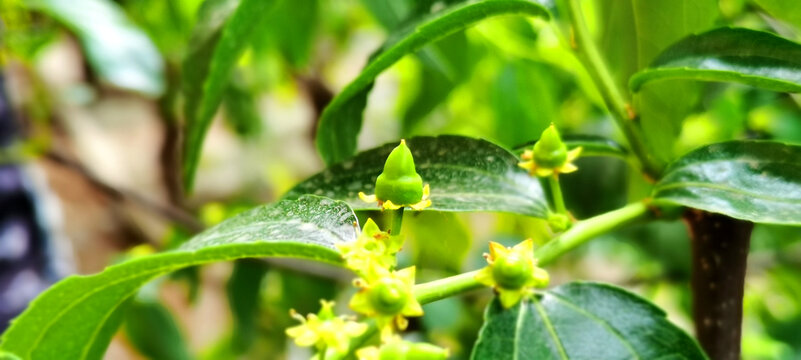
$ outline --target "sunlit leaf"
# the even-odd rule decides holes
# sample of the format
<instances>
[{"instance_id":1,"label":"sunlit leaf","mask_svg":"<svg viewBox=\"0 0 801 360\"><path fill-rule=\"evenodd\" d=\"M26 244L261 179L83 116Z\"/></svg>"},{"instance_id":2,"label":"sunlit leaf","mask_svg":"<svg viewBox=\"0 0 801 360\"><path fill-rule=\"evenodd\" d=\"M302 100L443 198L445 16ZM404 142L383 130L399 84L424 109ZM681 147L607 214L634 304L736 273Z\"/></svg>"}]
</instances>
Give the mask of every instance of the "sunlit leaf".
<instances>
[{"instance_id":1,"label":"sunlit leaf","mask_svg":"<svg viewBox=\"0 0 801 360\"><path fill-rule=\"evenodd\" d=\"M339 264L341 259L334 245L354 240L357 233L357 222L352 210L344 203L309 195L296 201L285 201L255 208L228 220L196 236L175 250L138 258L110 267L98 274L87 276L72 276L61 281L34 300L25 312L16 319L2 337L0 349L15 354L24 359L100 359L116 328L115 324L107 321L109 317L144 284L156 277L189 266L248 257L292 257Z\"/></svg>"},{"instance_id":2,"label":"sunlit leaf","mask_svg":"<svg viewBox=\"0 0 801 360\"><path fill-rule=\"evenodd\" d=\"M193 32L189 51L183 64L183 90L185 97L184 115L186 119L182 166L183 181L186 191L191 191L204 139L213 117L222 100L231 74L238 59L248 44L254 28L273 2L265 0L206 0L199 9L198 20Z\"/></svg>"},{"instance_id":3,"label":"sunlit leaf","mask_svg":"<svg viewBox=\"0 0 801 360\"><path fill-rule=\"evenodd\" d=\"M685 79L708 81L736 82L776 91L797 92L801 91L801 45L791 41L766 32L740 28L722 28L687 37L667 49L646 69L634 75L630 83L632 90L637 91L642 85L656 80Z\"/></svg>"},{"instance_id":4,"label":"sunlit leaf","mask_svg":"<svg viewBox=\"0 0 801 360\"><path fill-rule=\"evenodd\" d=\"M544 7L534 2L521 0L487 0L452 6L428 17L396 34L392 34L379 53L370 61L361 74L340 92L323 111L318 127L317 146L319 152L327 164L339 162L351 156L356 151L356 139L361 128L363 111L366 104L366 97L376 77L404 56L417 51L426 45L470 26L487 18L503 15L520 15L536 17L549 17Z\"/></svg>"},{"instance_id":5,"label":"sunlit leaf","mask_svg":"<svg viewBox=\"0 0 801 360\"><path fill-rule=\"evenodd\" d=\"M517 213L542 218L547 216L547 207L539 181L517 166L519 159L507 150L484 140L455 136L417 137L406 141L414 156L417 171L426 183L430 184L432 205L424 210L447 211L491 211ZM315 194L345 201L357 210L379 209L377 205L363 202L358 196L359 191L372 194L377 176L382 172L387 156L398 143L392 143L360 153L350 160L329 167L321 173L302 182L289 191L284 198L295 198L304 194Z\"/></svg>"}]
</instances>

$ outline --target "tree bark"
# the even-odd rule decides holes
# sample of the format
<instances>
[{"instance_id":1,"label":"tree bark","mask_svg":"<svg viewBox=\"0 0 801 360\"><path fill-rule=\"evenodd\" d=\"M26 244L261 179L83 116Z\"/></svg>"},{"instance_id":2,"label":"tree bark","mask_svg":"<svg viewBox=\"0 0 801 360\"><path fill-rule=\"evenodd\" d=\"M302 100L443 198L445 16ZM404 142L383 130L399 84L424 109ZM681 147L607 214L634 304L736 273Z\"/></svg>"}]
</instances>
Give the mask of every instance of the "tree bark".
<instances>
[{"instance_id":1,"label":"tree bark","mask_svg":"<svg viewBox=\"0 0 801 360\"><path fill-rule=\"evenodd\" d=\"M689 229L692 243L692 276L691 283L693 298L693 316L698 340L711 360L740 360L740 346L743 304L743 297L747 258L753 223L690 208L683 216Z\"/></svg>"}]
</instances>

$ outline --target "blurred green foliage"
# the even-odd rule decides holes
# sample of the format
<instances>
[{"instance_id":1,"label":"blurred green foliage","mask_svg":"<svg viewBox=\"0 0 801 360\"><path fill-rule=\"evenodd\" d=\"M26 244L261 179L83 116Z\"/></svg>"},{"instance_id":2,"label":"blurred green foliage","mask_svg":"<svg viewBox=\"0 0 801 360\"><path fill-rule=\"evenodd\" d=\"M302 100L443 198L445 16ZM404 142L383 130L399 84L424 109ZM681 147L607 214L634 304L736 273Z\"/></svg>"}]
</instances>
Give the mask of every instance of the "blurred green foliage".
<instances>
[{"instance_id":1,"label":"blurred green foliage","mask_svg":"<svg viewBox=\"0 0 801 360\"><path fill-rule=\"evenodd\" d=\"M588 77L570 51L568 39L540 20L503 16L449 36L404 59L378 78L367 105L359 149L400 137L449 133L485 138L510 148L535 139L551 123L558 124L564 133L600 135L623 142ZM311 113L319 114L319 103L353 79L386 34L443 6L443 2L402 0L283 0L261 17L222 95L223 115L232 130L259 149L282 140L270 127L299 119L272 119L261 105L267 100L300 99ZM190 350L181 339L181 329L155 295L142 291L125 317L130 344L146 357L183 359L198 353L202 359L241 358L280 359L300 351L288 343L282 329L295 323L287 314L291 307L302 313L317 311L319 299L346 299L347 277L327 278L251 260L236 262L225 290L233 316L230 324L207 324L227 329L219 342ZM159 94L163 80L169 88L179 88L181 61L190 49L189 42L201 0L91 0L119 14L95 24L107 31L120 28L147 35L145 42L155 45L153 53L135 53L146 58L127 70L152 81L139 88L116 80L108 71L121 69L119 64L91 54L110 54L105 47L97 50L79 25L97 20L53 16L45 5L56 2L5 0L0 2L3 24L2 65L21 64L35 68L40 53L69 36L82 43L93 72L109 81L99 85ZM703 144L735 138L774 139L801 145L801 97L727 84L674 81L649 85L633 99L652 148L664 164ZM791 0L714 0L585 1L589 25L618 85L626 89L629 76L646 65L664 48L685 35L724 25L734 25L780 33L801 40L801 7ZM689 245L685 226L675 219L638 226L610 235L560 260L551 270L556 284L568 279L600 279L629 286L669 311L672 320L689 327ZM743 357L747 359L798 359L801 351L801 228L758 225L754 232L746 291ZM542 243L549 235L544 222L511 215L425 213L409 217L403 224L411 242L401 255L401 262L419 264L423 278L433 278L477 267L488 240L511 244L529 236ZM577 218L588 218L647 195L651 185L631 165L621 159L593 157L579 160L580 171L563 177L567 204ZM489 297L485 294L453 298L425 306L426 317L412 323L412 335L451 348L456 359L467 358L481 321L481 312ZM287 189L306 175L287 155L259 150L279 158L257 164L266 175L261 179L273 189ZM270 200L281 195L279 190L268 196L244 186L237 194L206 210L209 225L242 210L241 204ZM45 109L54 106L43 96L38 104ZM192 285L200 282L197 272L190 276ZM166 75L159 70L151 64L164 64Z\"/></svg>"}]
</instances>

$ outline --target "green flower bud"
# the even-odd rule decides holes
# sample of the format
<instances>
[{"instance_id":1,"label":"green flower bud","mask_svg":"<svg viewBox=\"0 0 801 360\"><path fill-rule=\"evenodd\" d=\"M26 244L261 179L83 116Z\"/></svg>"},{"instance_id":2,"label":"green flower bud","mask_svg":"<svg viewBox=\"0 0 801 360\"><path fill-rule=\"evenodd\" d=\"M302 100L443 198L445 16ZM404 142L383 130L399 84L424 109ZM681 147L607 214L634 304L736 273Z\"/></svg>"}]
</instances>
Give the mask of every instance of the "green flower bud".
<instances>
[{"instance_id":1,"label":"green flower bud","mask_svg":"<svg viewBox=\"0 0 801 360\"><path fill-rule=\"evenodd\" d=\"M563 143L559 134L554 125L551 125L543 132L538 142L534 145L533 150L534 161L538 166L548 168L556 168L562 166L567 162L568 154L567 146Z\"/></svg>"},{"instance_id":2,"label":"green flower bud","mask_svg":"<svg viewBox=\"0 0 801 360\"><path fill-rule=\"evenodd\" d=\"M522 288L531 279L534 268L532 262L525 258L514 252L510 252L505 256L500 257L494 260L492 267L492 274L499 287L512 290Z\"/></svg>"},{"instance_id":3,"label":"green flower bud","mask_svg":"<svg viewBox=\"0 0 801 360\"><path fill-rule=\"evenodd\" d=\"M398 279L387 277L382 279L369 290L369 301L373 308L378 312L385 315L394 315L400 313L406 304L410 296L404 283Z\"/></svg>"},{"instance_id":4,"label":"green flower bud","mask_svg":"<svg viewBox=\"0 0 801 360\"><path fill-rule=\"evenodd\" d=\"M383 171L378 177L376 183L375 196L381 201L386 201L388 200L397 205L404 205L415 204L421 201L423 196L423 185L422 178L416 173L413 155L402 139L400 145L395 148L389 155L385 163Z\"/></svg>"}]
</instances>

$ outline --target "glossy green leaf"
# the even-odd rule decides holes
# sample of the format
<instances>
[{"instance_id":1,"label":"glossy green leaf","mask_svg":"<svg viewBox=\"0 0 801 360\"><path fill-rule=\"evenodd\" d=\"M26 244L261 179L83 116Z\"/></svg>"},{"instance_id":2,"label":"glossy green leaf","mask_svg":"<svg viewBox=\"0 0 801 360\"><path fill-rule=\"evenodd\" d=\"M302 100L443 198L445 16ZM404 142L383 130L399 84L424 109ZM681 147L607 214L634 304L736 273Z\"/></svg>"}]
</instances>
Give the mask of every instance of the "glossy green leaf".
<instances>
[{"instance_id":1,"label":"glossy green leaf","mask_svg":"<svg viewBox=\"0 0 801 360\"><path fill-rule=\"evenodd\" d=\"M147 35L127 18L123 10L112 0L76 0L70 1L48 0L27 0L25 5L53 17L73 31L83 47L86 58L101 79L117 87L138 92L155 97L159 96L165 91L164 67L163 60L156 47Z\"/></svg>"},{"instance_id":2,"label":"glossy green leaf","mask_svg":"<svg viewBox=\"0 0 801 360\"><path fill-rule=\"evenodd\" d=\"M547 207L539 181L517 166L519 159L507 150L484 140L448 135L436 137L417 137L406 141L415 159L416 169L426 183L430 184L432 205L425 210L448 211L491 211L517 213L542 218L546 217ZM286 194L285 198L295 198L304 194L315 194L345 201L357 210L379 209L377 205L363 202L357 197L360 191L370 194L374 192L375 180L382 170L387 156L398 143L392 143L363 152L346 162L335 165L297 185Z\"/></svg>"},{"instance_id":3,"label":"glossy green leaf","mask_svg":"<svg viewBox=\"0 0 801 360\"><path fill-rule=\"evenodd\" d=\"M503 309L496 299L488 305L485 315L485 322L470 358L475 360L552 359L590 360L601 359L707 359L698 344L687 334L667 320L665 312L638 296L610 285L594 283L573 282L546 291L532 300L523 302L509 309Z\"/></svg>"},{"instance_id":4,"label":"glossy green leaf","mask_svg":"<svg viewBox=\"0 0 801 360\"><path fill-rule=\"evenodd\" d=\"M730 216L736 218L761 223L801 225L801 161L801 146L767 141L731 141L706 146L689 153L672 164L666 171L662 179L655 185L653 193L655 200L668 202Z\"/></svg>"},{"instance_id":5,"label":"glossy green leaf","mask_svg":"<svg viewBox=\"0 0 801 360\"><path fill-rule=\"evenodd\" d=\"M117 326L107 326L107 319L144 284L158 276L189 266L248 257L292 257L339 264L341 259L334 245L354 240L357 236L356 217L345 203L310 195L296 201L282 201L275 204L258 207L230 219L196 236L175 250L142 257L109 267L101 273L89 276L71 276L58 283L34 300L24 313L17 318L3 335L0 344L0 350L13 353L24 359L100 359Z\"/></svg>"},{"instance_id":6,"label":"glossy green leaf","mask_svg":"<svg viewBox=\"0 0 801 360\"><path fill-rule=\"evenodd\" d=\"M618 143L610 139L601 136L576 134L568 134L562 136L562 141L567 145L570 150L579 147L583 148L581 155L582 157L597 156L606 156L624 158L628 157L628 150ZM535 140L515 147L515 153L520 154L525 150L532 148L537 141Z\"/></svg>"},{"instance_id":7,"label":"glossy green leaf","mask_svg":"<svg viewBox=\"0 0 801 360\"><path fill-rule=\"evenodd\" d=\"M708 81L736 82L776 91L795 92L801 91L801 45L770 33L742 28L720 28L704 33L690 36L678 42L661 53L648 68L636 74L631 78L630 85L633 91L639 90L642 85L652 81L674 79L686 79Z\"/></svg>"},{"instance_id":8,"label":"glossy green leaf","mask_svg":"<svg viewBox=\"0 0 801 360\"><path fill-rule=\"evenodd\" d=\"M182 169L183 181L186 191L191 191L205 136L218 107L221 102L234 66L247 45L254 28L273 2L265 0L206 0L199 10L197 23L194 29L190 43L190 49L183 64L183 77L182 82L185 99L184 113L186 120L183 153Z\"/></svg>"},{"instance_id":9,"label":"glossy green leaf","mask_svg":"<svg viewBox=\"0 0 801 360\"><path fill-rule=\"evenodd\" d=\"M404 56L419 50L424 46L488 18L504 15L519 15L548 18L548 14L544 7L534 2L522 0L487 0L451 6L418 22L391 36L378 53L368 64L359 76L349 84L330 102L321 115L318 127L317 146L319 152L326 163L331 164L344 160L351 156L356 151L356 140L361 127L363 110L366 104L366 97L376 77Z\"/></svg>"}]
</instances>

